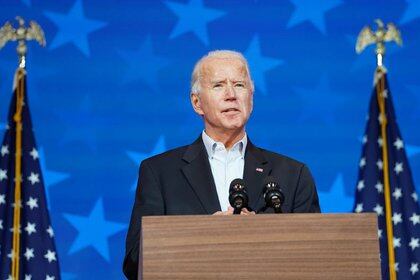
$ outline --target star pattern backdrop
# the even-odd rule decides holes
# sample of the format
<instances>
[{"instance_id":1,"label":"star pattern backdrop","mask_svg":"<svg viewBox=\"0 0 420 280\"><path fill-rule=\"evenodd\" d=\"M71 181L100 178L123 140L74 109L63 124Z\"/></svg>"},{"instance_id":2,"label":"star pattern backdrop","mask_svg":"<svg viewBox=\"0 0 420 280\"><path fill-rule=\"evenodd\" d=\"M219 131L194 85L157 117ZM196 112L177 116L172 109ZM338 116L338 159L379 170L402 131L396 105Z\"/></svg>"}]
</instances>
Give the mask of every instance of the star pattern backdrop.
<instances>
[{"instance_id":1,"label":"star pattern backdrop","mask_svg":"<svg viewBox=\"0 0 420 280\"><path fill-rule=\"evenodd\" d=\"M163 1L67 0L63 1L29 0L0 0L0 25L18 15L35 20L44 28L48 46L42 49L31 42L27 62L27 84L35 137L39 148L39 156L63 279L90 279L92 274L101 279L122 279L121 265L124 253L124 241L132 205L139 164L143 159L171 148L191 143L202 131L201 119L194 114L189 101L190 74L196 60L212 49L233 49L244 53L249 62L256 89L253 114L246 128L254 144L293 157L309 165L315 178L323 212L350 212L353 205L366 116L375 66L374 48L370 47L358 57L354 50L355 40L362 27L377 18L397 24L403 34L404 46L400 48L389 44L385 60L399 124L418 193L420 189L420 133L417 126L420 116L420 80L418 75L420 12L420 0L377 0L373 1L337 0L314 1L306 0L230 0L173 0ZM12 77L17 64L14 44L8 44L0 52L0 137L7 128L7 111L11 97Z\"/></svg>"}]
</instances>

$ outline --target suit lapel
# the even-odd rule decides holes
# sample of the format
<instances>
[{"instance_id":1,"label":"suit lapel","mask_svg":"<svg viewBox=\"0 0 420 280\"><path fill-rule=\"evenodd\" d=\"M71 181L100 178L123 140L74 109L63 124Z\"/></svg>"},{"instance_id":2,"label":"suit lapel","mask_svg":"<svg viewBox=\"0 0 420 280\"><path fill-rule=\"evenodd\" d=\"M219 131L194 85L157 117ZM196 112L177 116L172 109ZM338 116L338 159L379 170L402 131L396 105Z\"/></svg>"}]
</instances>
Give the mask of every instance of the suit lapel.
<instances>
[{"instance_id":1,"label":"suit lapel","mask_svg":"<svg viewBox=\"0 0 420 280\"><path fill-rule=\"evenodd\" d=\"M191 145L187 149L182 159L188 163L188 164L183 167L182 170L189 183L197 196L203 207L209 215L221 210L213 177L208 159L208 156L201 138L201 136Z\"/></svg>"},{"instance_id":2,"label":"suit lapel","mask_svg":"<svg viewBox=\"0 0 420 280\"><path fill-rule=\"evenodd\" d=\"M263 198L263 186L262 186L264 178L268 176L271 172L272 166L270 162L266 160L266 159L261 151L248 140L246 149L245 160L244 173L243 178L247 187L251 210L257 211L256 207L261 204L260 202Z\"/></svg>"}]
</instances>

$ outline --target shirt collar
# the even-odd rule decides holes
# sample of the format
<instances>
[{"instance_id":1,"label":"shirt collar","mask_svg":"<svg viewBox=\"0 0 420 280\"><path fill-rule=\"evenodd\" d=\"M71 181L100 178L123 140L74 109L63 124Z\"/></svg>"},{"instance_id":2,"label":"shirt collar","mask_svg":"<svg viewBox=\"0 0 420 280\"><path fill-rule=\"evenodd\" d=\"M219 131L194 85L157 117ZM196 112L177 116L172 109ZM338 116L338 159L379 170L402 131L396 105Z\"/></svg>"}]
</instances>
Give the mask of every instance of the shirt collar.
<instances>
[{"instance_id":1,"label":"shirt collar","mask_svg":"<svg viewBox=\"0 0 420 280\"><path fill-rule=\"evenodd\" d=\"M202 139L206 149L208 156L211 158L214 154L216 150L216 147L220 146L224 148L224 144L220 142L217 142L214 140L203 130L202 135ZM239 152L243 158L245 156L245 152L247 144L247 134L245 133L243 138L237 142L232 146L231 150L238 148Z\"/></svg>"}]
</instances>

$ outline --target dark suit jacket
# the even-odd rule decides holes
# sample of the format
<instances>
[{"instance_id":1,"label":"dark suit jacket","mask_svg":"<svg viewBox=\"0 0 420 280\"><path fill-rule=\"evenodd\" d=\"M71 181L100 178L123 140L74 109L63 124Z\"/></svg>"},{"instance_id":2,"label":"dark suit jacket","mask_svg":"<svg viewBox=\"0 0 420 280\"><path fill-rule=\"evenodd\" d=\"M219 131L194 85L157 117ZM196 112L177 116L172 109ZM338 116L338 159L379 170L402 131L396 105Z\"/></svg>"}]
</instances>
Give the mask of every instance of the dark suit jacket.
<instances>
[{"instance_id":1,"label":"dark suit jacket","mask_svg":"<svg viewBox=\"0 0 420 280\"><path fill-rule=\"evenodd\" d=\"M141 217L152 215L174 215L211 214L221 210L206 150L202 140L201 135L193 144L172 150L145 160L141 163L138 185L129 228L126 241L126 253L123 268L125 275L130 279L137 279L139 244L139 238L141 227ZM274 176L284 192L285 200L282 209L284 213L313 212L320 212L319 202L315 185L309 170L304 164L284 156L258 148L248 141L245 154L244 179L249 198L249 204L252 209L257 210L264 206L263 191L263 181L266 176ZM267 212L273 212L270 208Z\"/></svg>"}]
</instances>

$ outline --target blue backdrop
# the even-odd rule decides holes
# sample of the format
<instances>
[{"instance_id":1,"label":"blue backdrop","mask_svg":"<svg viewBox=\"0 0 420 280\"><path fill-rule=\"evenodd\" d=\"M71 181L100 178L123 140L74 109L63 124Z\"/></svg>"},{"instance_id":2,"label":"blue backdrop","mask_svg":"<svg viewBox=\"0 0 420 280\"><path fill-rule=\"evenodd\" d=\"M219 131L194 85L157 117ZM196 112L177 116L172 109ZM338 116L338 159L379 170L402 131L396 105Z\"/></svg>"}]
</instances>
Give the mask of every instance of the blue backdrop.
<instances>
[{"instance_id":1,"label":"blue backdrop","mask_svg":"<svg viewBox=\"0 0 420 280\"><path fill-rule=\"evenodd\" d=\"M418 192L420 188L420 83L418 65L420 61L420 0L349 1L329 0L317 1L307 0L271 1L243 0L182 0L158 1L78 0L48 1L34 0L8 1L0 0L0 25L18 15L35 20L44 28L48 46L44 49L31 42L27 63L29 101L52 220L64 279L120 279L125 236L130 215L139 163L146 157L193 141L202 130L201 120L193 113L189 100L190 73L196 60L211 49L233 49L244 53L249 61L256 87L254 112L247 128L248 133L255 144L295 158L308 164L315 176L323 212L348 212L352 209L361 148L375 65L374 47L370 47L359 57L354 50L355 40L362 27L377 18L396 23L401 30L404 43L402 49L390 44L385 59L397 114ZM18 62L14 44L9 44L0 53L0 137L4 133L6 117L12 90L12 77Z\"/></svg>"}]
</instances>

